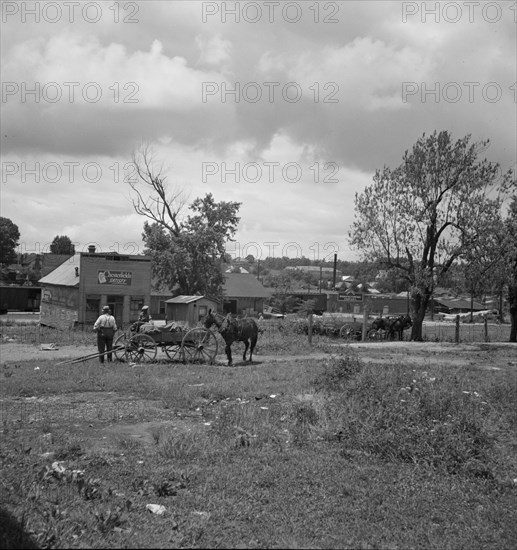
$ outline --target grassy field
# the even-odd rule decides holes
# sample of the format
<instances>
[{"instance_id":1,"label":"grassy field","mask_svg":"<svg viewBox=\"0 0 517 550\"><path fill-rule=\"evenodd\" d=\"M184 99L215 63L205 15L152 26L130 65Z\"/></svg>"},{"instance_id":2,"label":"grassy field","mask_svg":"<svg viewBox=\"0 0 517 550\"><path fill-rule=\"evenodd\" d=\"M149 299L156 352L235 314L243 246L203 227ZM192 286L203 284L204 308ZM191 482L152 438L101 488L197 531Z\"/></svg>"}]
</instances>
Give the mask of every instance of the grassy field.
<instances>
[{"instance_id":1,"label":"grassy field","mask_svg":"<svg viewBox=\"0 0 517 550\"><path fill-rule=\"evenodd\" d=\"M0 390L2 427L1 548L461 548L515 548L517 544L517 494L516 375L506 349L493 348L489 353L494 368L437 364L412 361L410 354L403 360L365 361L350 347L320 347L326 354L323 359L303 357L310 349L303 339L282 338L262 346L264 353L279 355L277 360L257 358L257 364L233 367L160 363L132 368L120 362L106 368L93 361L71 366L40 360L4 365ZM148 505L164 506L162 515L148 510Z\"/></svg>"}]
</instances>

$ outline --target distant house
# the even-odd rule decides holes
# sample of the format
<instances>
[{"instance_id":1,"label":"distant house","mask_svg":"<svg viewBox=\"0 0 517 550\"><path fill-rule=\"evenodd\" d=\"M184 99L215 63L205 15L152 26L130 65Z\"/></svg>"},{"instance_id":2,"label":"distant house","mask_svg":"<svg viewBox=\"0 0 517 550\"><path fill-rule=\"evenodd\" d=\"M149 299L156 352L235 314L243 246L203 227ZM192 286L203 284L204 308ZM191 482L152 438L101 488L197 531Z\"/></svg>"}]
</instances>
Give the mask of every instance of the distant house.
<instances>
[{"instance_id":1,"label":"distant house","mask_svg":"<svg viewBox=\"0 0 517 550\"><path fill-rule=\"evenodd\" d=\"M466 298L457 298L433 297L434 305L434 312L437 313L456 314L467 313L471 311L481 311L486 309L486 307L478 302L474 301L471 304L471 300Z\"/></svg>"},{"instance_id":2,"label":"distant house","mask_svg":"<svg viewBox=\"0 0 517 550\"><path fill-rule=\"evenodd\" d=\"M252 275L244 273L225 273L225 282L223 288L223 294L224 298L223 305L223 312L242 315L257 315L263 311L264 300L270 297L272 293L269 289L267 289Z\"/></svg>"},{"instance_id":3,"label":"distant house","mask_svg":"<svg viewBox=\"0 0 517 550\"><path fill-rule=\"evenodd\" d=\"M244 273L248 274L250 272L242 266L240 265L231 265L227 267L224 269L225 273L233 273L231 272L238 273Z\"/></svg>"},{"instance_id":4,"label":"distant house","mask_svg":"<svg viewBox=\"0 0 517 550\"><path fill-rule=\"evenodd\" d=\"M265 289L255 276L245 272L236 273L225 271L224 273L225 281L223 285L223 298L224 302L220 304L215 303L214 308L225 313L231 313L237 315L259 315L263 310L263 306L264 300L270 297L272 293L269 289ZM172 320L169 315L171 300L177 298L177 292L165 289L151 291L150 312L153 319L162 319ZM211 297L206 299L213 301Z\"/></svg>"},{"instance_id":5,"label":"distant house","mask_svg":"<svg viewBox=\"0 0 517 550\"><path fill-rule=\"evenodd\" d=\"M323 273L329 275L333 275L334 271L334 267L327 267L311 265L305 265L301 266L288 266L283 269L289 271L301 271L305 273L312 273L316 274ZM337 275L339 278L341 275L339 271L338 270Z\"/></svg>"}]
</instances>

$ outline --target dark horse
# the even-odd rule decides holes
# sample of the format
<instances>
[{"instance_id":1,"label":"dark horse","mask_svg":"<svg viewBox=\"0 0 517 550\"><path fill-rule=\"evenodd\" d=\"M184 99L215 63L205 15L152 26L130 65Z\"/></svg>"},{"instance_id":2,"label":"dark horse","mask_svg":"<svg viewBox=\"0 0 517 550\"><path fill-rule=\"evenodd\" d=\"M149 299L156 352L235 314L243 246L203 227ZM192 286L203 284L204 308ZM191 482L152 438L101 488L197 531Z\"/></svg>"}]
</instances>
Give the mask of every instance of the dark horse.
<instances>
[{"instance_id":1,"label":"dark horse","mask_svg":"<svg viewBox=\"0 0 517 550\"><path fill-rule=\"evenodd\" d=\"M372 322L371 329L376 330L380 330L389 331L390 321L391 323L390 319L386 318L378 317Z\"/></svg>"},{"instance_id":2,"label":"dark horse","mask_svg":"<svg viewBox=\"0 0 517 550\"><path fill-rule=\"evenodd\" d=\"M400 342L403 338L403 331L408 328L412 327L412 318L408 315L398 316L394 321L393 320L390 324L388 331L390 338L393 339L397 333Z\"/></svg>"},{"instance_id":3,"label":"dark horse","mask_svg":"<svg viewBox=\"0 0 517 550\"><path fill-rule=\"evenodd\" d=\"M249 361L252 362L252 354L257 342L259 329L257 323L253 318L235 319L229 314L225 316L215 313L210 310L204 322L204 327L208 329L215 324L226 343L225 351L228 359L228 366L232 366L232 361L231 346L233 342L238 341L244 342L245 348L242 360L246 361L246 354L249 347L250 351Z\"/></svg>"},{"instance_id":4,"label":"dark horse","mask_svg":"<svg viewBox=\"0 0 517 550\"><path fill-rule=\"evenodd\" d=\"M402 315L395 318L384 318L380 317L375 319L372 323L371 328L375 330L382 330L386 331L389 338L394 339L396 334L398 335L398 339L402 341L403 334L403 330L412 326L412 321L410 315Z\"/></svg>"}]
</instances>

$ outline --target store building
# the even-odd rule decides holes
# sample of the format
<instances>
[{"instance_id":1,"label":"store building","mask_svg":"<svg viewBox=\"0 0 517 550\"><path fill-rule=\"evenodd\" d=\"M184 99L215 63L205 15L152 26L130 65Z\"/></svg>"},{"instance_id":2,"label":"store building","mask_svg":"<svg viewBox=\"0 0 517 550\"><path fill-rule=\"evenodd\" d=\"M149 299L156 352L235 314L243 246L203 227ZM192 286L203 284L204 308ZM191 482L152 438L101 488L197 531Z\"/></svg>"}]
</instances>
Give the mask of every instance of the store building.
<instances>
[{"instance_id":1,"label":"store building","mask_svg":"<svg viewBox=\"0 0 517 550\"><path fill-rule=\"evenodd\" d=\"M105 305L110 307L119 327L123 327L137 319L142 306L150 301L151 277L151 259L145 256L135 255L123 255L112 252L96 252L92 245L87 253L78 253L67 260L39 281L42 288L40 312L40 320L41 324L63 329L79 326L92 326Z\"/></svg>"}]
</instances>

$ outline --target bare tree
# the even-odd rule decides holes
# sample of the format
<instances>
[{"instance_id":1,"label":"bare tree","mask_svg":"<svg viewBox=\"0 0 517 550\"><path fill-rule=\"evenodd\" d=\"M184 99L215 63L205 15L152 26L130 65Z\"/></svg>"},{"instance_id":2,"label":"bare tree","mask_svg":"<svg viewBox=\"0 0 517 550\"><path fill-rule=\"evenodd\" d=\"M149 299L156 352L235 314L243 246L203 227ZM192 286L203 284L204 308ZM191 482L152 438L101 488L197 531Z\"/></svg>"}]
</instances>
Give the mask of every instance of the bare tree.
<instances>
[{"instance_id":1,"label":"bare tree","mask_svg":"<svg viewBox=\"0 0 517 550\"><path fill-rule=\"evenodd\" d=\"M188 198L183 190L176 186L169 190L166 182L166 178L163 174L163 163L158 165L151 150L149 145L145 144L132 153L132 159L138 179L129 178L129 184L132 190L132 203L136 212L169 231L175 236L179 236L181 229L182 214L187 204Z\"/></svg>"},{"instance_id":2,"label":"bare tree","mask_svg":"<svg viewBox=\"0 0 517 550\"><path fill-rule=\"evenodd\" d=\"M187 204L187 196L181 188L168 186L164 172L163 164L157 163L149 146L145 145L133 153L132 159L138 178L129 182L131 198L135 211L146 218L143 229L143 239L146 246L145 253L151 256L153 263L153 272L156 285L162 289L167 289L176 294L192 295L198 293L210 295L217 298L221 297L224 278L221 268L221 263L224 257L226 241L233 239L239 221L238 212L241 203L231 202L216 202L210 193Z\"/></svg>"}]
</instances>

